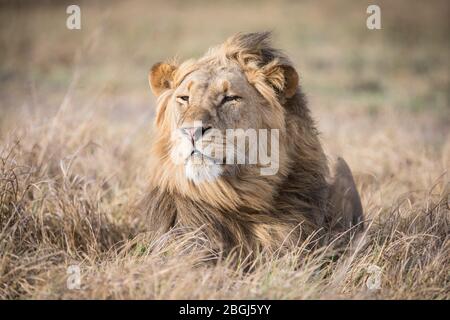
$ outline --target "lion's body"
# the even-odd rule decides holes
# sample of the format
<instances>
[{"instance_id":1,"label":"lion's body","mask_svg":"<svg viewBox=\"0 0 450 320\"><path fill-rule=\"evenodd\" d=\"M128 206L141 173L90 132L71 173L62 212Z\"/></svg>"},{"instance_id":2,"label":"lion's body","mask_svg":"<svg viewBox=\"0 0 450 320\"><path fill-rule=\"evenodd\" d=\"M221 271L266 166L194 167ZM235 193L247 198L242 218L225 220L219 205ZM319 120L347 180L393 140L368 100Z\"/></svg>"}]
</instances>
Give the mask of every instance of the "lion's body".
<instances>
[{"instance_id":1,"label":"lion's body","mask_svg":"<svg viewBox=\"0 0 450 320\"><path fill-rule=\"evenodd\" d=\"M156 120L158 128L152 150L150 190L144 202L150 229L160 235L175 226L191 229L201 229L211 242L227 252L236 247L246 254L262 249L273 251L284 245L294 244L314 234L319 235L332 231L344 231L359 221L363 215L350 171L341 170L343 178L337 184L330 175L327 160L321 145L316 127L298 83L298 77L287 58L269 46L266 33L235 36L197 61L186 63L178 67L156 65L152 70L150 82L155 93L160 96ZM260 116L245 115L239 105L232 107L240 112L240 120L250 117L244 122L217 122L225 117L211 118L211 111L205 113L205 101L182 110L183 121L190 116L186 110L194 111L193 120L199 118L220 127L239 127L276 128L280 130L280 145L279 168L276 174L268 176L257 175L257 166L241 166L231 174L222 174L210 181L195 183L187 178L184 166L173 163L168 155L174 146L170 133L178 117L171 110L177 109L171 101L177 90L183 90L183 81L197 82L222 80L226 83L236 81L228 75L237 67L249 83L239 83L239 87L247 86L245 93L253 97L249 102L260 98L265 102L254 107L263 109ZM229 68L224 80L213 75L212 80L200 80L194 71L199 70L208 70L221 67ZM354 196L350 201L356 202L349 213L344 194L349 192ZM165 78L160 74L168 71L170 78ZM251 102L241 108L251 110ZM202 97L209 96L202 90ZM295 85L289 88L291 79ZM224 166L223 172L230 169Z\"/></svg>"}]
</instances>

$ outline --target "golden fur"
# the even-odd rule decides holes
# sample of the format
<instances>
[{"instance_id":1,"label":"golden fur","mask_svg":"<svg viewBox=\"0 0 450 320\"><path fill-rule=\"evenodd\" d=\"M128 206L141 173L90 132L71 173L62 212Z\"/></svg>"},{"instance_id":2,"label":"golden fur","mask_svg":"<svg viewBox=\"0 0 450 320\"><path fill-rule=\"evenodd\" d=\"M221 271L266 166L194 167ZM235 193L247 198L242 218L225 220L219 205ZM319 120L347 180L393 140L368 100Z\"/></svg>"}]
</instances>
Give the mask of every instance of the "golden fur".
<instances>
[{"instance_id":1,"label":"golden fur","mask_svg":"<svg viewBox=\"0 0 450 320\"><path fill-rule=\"evenodd\" d=\"M157 234L161 234L176 226L195 229L201 228L206 236L221 250L228 252L237 248L246 255L262 249L272 251L284 245L295 244L313 234L323 239L326 234L344 231L360 222L362 217L362 210L358 194L350 171L342 159L338 160L334 175L330 176L327 160L318 137L318 132L299 86L297 73L289 59L282 53L271 46L268 33L236 34L220 46L211 49L199 60L189 60L181 64L171 63L159 63L154 65L149 75L149 83L158 100L155 120L156 124L155 137L152 147L150 168L151 172L149 192L144 201L145 211L148 215L148 227ZM199 120L209 122L213 127L275 128L280 130L279 170L275 175L262 176L257 172L258 166L244 165L233 171L224 165L221 169L227 172L214 180L197 183L187 179L183 165L174 163L169 156L175 144L170 134L184 121ZM236 104L233 108L217 110L214 100L216 89L225 91L238 88L244 95L251 97L245 105ZM176 93L184 90L190 94L189 107L180 106L180 101L176 102ZM211 82L220 83L219 89L210 86ZM233 118L237 111L239 118Z\"/></svg>"}]
</instances>

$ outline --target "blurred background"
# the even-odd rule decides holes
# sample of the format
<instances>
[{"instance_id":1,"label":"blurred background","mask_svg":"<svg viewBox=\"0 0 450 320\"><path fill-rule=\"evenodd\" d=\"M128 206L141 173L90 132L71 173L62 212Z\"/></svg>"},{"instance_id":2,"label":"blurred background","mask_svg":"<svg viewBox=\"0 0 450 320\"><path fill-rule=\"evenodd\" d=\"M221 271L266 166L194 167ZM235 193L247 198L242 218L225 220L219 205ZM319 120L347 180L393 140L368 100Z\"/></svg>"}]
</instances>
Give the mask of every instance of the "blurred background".
<instances>
[{"instance_id":1,"label":"blurred background","mask_svg":"<svg viewBox=\"0 0 450 320\"><path fill-rule=\"evenodd\" d=\"M353 164L366 171L373 163L362 162L362 147L374 148L384 140L371 144L363 143L380 132L389 141L395 140L388 131L405 134L398 139L398 145L421 143L435 149L441 149L448 139L450 117L449 94L449 4L448 0L416 1L218 1L75 1L81 7L81 30L66 29L67 5L76 3L64 1L0 1L0 137L4 137L26 121L45 124L64 106L64 111L72 116L74 121L80 113L95 112L96 121L104 121L112 131L129 133L139 127L150 125L155 101L148 87L147 74L153 63L176 56L182 59L200 56L211 46L219 43L235 32L272 30L274 43L291 57L301 77L301 82L328 149L333 152L349 154L361 160ZM381 30L369 30L366 26L368 4L378 4L381 9ZM339 137L347 143L340 144L332 142ZM358 149L351 147L359 142Z\"/></svg>"}]
</instances>

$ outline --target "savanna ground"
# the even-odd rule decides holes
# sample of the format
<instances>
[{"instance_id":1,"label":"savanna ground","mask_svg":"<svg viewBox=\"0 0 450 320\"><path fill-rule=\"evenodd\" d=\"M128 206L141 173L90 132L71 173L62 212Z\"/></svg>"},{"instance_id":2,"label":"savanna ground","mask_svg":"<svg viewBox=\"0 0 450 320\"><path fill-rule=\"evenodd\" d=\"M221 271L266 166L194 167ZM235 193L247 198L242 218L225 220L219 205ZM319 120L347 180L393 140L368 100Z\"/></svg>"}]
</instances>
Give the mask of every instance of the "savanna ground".
<instances>
[{"instance_id":1,"label":"savanna ground","mask_svg":"<svg viewBox=\"0 0 450 320\"><path fill-rule=\"evenodd\" d=\"M228 298L322 299L326 298L413 299L450 299L450 248L449 175L450 162L449 43L449 2L445 1L373 1L382 7L382 30L370 31L365 26L367 2L325 1L227 1L81 2L82 30L66 30L65 2L0 1L0 299L83 298L217 299ZM311 252L303 245L284 256L274 256L248 273L224 259L209 264L208 244L199 233L174 233L160 239L151 238L134 207L145 192L147 159L155 102L147 85L147 71L153 63L175 55L184 58L201 55L209 46L219 43L234 32L274 30L274 43L288 53L297 66L312 111L318 123L327 154L343 156L353 170L364 208L368 226L361 241L338 260L330 260L330 247ZM81 272L81 288L75 291L67 288L67 268L78 264ZM380 268L380 289L369 290L366 283L374 279L373 266ZM192 251L188 239L198 237L197 248Z\"/></svg>"}]
</instances>

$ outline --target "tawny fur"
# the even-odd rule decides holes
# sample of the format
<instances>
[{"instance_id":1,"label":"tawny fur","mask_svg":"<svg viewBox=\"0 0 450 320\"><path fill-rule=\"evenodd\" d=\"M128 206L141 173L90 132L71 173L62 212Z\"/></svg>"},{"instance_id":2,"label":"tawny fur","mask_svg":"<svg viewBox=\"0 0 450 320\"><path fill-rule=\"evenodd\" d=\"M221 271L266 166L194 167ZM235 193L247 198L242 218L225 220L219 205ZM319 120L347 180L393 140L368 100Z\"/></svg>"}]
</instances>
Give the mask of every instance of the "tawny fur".
<instances>
[{"instance_id":1,"label":"tawny fur","mask_svg":"<svg viewBox=\"0 0 450 320\"><path fill-rule=\"evenodd\" d=\"M260 250L274 251L283 246L294 245L314 234L321 240L327 234L344 231L361 221L362 210L359 198L351 173L343 160L339 160L335 177L330 176L327 160L321 145L318 132L298 83L298 75L288 58L269 44L269 33L236 34L220 46L210 49L206 55L198 60L190 60L180 65L172 64L157 64L152 68L149 78L150 85L158 98L155 138L152 148L149 191L143 204L148 217L148 227L157 234L162 234L176 226L192 229L200 228L217 249L227 253L234 249L249 255ZM226 175L213 182L194 184L184 176L183 168L172 163L169 158L170 148L170 133L175 123L168 104L174 89L192 72L200 68L209 68L213 70L230 64L238 65L244 73L250 85L254 87L270 107L261 110L264 127L280 129L280 167L278 173L272 176L260 176L253 167L242 168L234 175Z\"/></svg>"}]
</instances>

